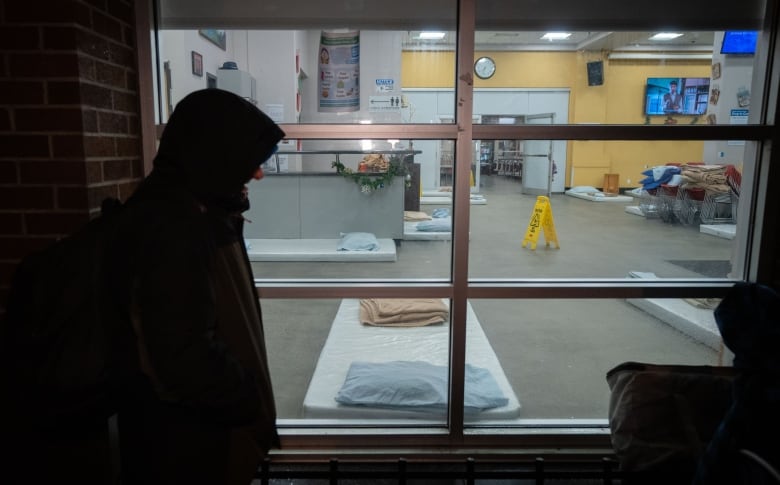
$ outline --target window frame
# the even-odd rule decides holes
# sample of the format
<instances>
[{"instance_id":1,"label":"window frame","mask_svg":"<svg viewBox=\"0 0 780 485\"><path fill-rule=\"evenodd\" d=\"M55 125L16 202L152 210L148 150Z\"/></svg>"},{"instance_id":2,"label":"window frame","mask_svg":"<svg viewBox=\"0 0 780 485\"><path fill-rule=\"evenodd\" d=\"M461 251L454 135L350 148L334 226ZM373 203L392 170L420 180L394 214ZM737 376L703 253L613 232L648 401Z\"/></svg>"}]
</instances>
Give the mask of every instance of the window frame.
<instances>
[{"instance_id":1,"label":"window frame","mask_svg":"<svg viewBox=\"0 0 780 485\"><path fill-rule=\"evenodd\" d=\"M771 284L777 255L778 241L772 226L779 216L780 192L771 190L771 181L780 181L780 154L770 148L779 141L774 124L777 109L780 80L780 52L778 48L778 0L768 0L759 41L763 46L754 65L754 86L762 86L761 104L751 111L751 124L699 126L572 125L568 124L544 125L498 126L473 124L473 66L477 0L459 0L458 5L455 97L457 101L454 124L355 125L351 124L281 124L288 138L304 140L323 139L397 139L454 140L456 156L453 204L453 232L450 282L411 283L395 282L372 284L331 281L313 282L255 279L258 297L294 299L382 297L430 297L451 299L452 327L450 338L450 410L446 428L384 428L367 425L361 428L311 427L302 420L279 420L283 455L312 449L329 450L383 450L397 456L399 450L413 450L417 453L440 453L443 447L449 454L477 450L512 449L516 450L611 451L607 423L576 419L569 424L539 421L537 425L517 428L464 426L463 403L465 356L465 326L467 299L543 299L674 298L723 297L733 281L656 281L613 279L537 279L505 281L469 278L469 180L472 139L610 140L619 141L659 140L743 140L755 142L756 166L744 169L743 184L751 196L740 203L740 219L753 222L738 229L736 254L743 254L745 280ZM145 171L149 173L155 144L162 127L154 128L154 76L153 46L147 45L139 34L138 60ZM157 17L154 0L136 0L136 32L156 31Z\"/></svg>"}]
</instances>

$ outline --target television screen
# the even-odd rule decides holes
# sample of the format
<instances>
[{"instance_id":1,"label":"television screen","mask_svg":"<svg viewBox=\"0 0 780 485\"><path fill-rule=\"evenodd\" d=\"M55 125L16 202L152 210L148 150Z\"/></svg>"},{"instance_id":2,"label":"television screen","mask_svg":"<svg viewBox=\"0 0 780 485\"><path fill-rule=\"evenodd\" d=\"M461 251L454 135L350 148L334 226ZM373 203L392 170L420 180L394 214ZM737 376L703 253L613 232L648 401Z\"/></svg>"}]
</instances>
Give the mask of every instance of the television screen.
<instances>
[{"instance_id":1,"label":"television screen","mask_svg":"<svg viewBox=\"0 0 780 485\"><path fill-rule=\"evenodd\" d=\"M758 31L726 31L721 46L721 54L744 55L749 55L754 54L758 37Z\"/></svg>"},{"instance_id":2,"label":"television screen","mask_svg":"<svg viewBox=\"0 0 780 485\"><path fill-rule=\"evenodd\" d=\"M645 115L701 115L706 113L709 96L709 88L710 78L665 77L658 78L647 78L645 97Z\"/></svg>"}]
</instances>

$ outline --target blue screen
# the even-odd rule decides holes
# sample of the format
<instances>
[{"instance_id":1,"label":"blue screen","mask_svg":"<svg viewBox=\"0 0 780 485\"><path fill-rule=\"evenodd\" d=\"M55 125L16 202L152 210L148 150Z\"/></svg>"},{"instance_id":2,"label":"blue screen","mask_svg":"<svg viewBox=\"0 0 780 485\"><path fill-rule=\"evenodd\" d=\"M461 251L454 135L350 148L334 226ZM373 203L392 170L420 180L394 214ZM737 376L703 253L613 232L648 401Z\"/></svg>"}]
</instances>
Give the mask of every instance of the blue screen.
<instances>
[{"instance_id":1,"label":"blue screen","mask_svg":"<svg viewBox=\"0 0 780 485\"><path fill-rule=\"evenodd\" d=\"M754 55L758 36L758 31L726 31L724 34L724 38L721 47L721 54L742 54L744 55L753 54Z\"/></svg>"}]
</instances>

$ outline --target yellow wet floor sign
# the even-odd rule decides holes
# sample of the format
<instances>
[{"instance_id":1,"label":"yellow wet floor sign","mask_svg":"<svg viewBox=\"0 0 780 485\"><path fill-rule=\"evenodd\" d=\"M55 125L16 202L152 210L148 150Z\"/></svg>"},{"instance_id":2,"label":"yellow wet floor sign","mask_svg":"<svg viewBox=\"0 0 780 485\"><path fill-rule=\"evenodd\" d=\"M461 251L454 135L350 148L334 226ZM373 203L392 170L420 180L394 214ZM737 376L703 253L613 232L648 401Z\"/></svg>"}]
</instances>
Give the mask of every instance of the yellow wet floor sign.
<instances>
[{"instance_id":1,"label":"yellow wet floor sign","mask_svg":"<svg viewBox=\"0 0 780 485\"><path fill-rule=\"evenodd\" d=\"M556 248L560 249L554 225L552 210L549 198L545 196L538 196L532 212L531 218L529 223L521 246L525 248L527 244L530 244L530 249L535 251L540 232L544 231L545 245L549 247L551 243L554 243Z\"/></svg>"}]
</instances>

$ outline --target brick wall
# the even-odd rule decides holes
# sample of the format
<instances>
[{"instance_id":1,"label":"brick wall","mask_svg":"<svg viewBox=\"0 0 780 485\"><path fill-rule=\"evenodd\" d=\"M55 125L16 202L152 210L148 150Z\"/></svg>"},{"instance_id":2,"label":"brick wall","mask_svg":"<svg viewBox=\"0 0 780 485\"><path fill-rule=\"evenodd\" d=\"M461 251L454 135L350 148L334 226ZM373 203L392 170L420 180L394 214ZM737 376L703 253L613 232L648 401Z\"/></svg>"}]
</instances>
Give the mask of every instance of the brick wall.
<instances>
[{"instance_id":1,"label":"brick wall","mask_svg":"<svg viewBox=\"0 0 780 485\"><path fill-rule=\"evenodd\" d=\"M0 314L3 310L13 270L24 255L48 244L79 226L96 214L103 198L113 195L125 200L142 177L138 84L135 50L135 26L132 0L0 0Z\"/></svg>"}]
</instances>

